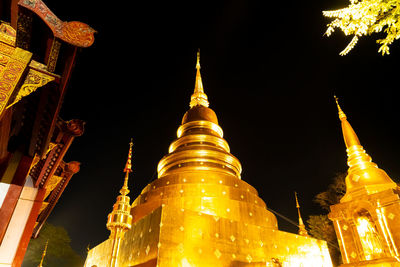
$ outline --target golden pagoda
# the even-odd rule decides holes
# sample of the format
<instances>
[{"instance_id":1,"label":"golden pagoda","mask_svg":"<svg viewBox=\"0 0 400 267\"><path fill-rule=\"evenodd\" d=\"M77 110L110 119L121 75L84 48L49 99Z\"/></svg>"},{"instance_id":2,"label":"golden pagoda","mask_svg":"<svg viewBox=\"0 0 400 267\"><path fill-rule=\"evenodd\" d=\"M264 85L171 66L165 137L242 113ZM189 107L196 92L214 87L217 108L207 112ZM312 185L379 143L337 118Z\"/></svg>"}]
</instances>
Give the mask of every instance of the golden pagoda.
<instances>
[{"instance_id":1,"label":"golden pagoda","mask_svg":"<svg viewBox=\"0 0 400 267\"><path fill-rule=\"evenodd\" d=\"M230 153L230 148L223 136L223 131L213 110L209 108L208 98L204 91L200 71L200 61L198 53L196 68L196 78L194 92L191 97L190 108L185 114L177 131L177 139L171 143L168 153L158 163L158 178L146 186L132 204L131 214L133 218L131 229L126 231L118 252L118 266L157 266L161 267L218 266L332 266L326 242L278 230L276 217L268 211L265 203L258 195L257 190L241 179L241 165L238 159ZM88 267L107 267L110 260L114 240L110 238L89 251L85 264Z\"/></svg>"},{"instance_id":2,"label":"golden pagoda","mask_svg":"<svg viewBox=\"0 0 400 267\"><path fill-rule=\"evenodd\" d=\"M343 266L400 266L400 213L399 188L395 182L381 169L372 160L362 147L356 134L347 119L347 117L340 107L337 98L335 97L341 122L343 135L347 151L348 158L347 163L349 167L347 176L345 180L346 186L346 193L338 204L331 206L331 211L329 217L333 222L339 243L343 261Z\"/></svg>"}]
</instances>

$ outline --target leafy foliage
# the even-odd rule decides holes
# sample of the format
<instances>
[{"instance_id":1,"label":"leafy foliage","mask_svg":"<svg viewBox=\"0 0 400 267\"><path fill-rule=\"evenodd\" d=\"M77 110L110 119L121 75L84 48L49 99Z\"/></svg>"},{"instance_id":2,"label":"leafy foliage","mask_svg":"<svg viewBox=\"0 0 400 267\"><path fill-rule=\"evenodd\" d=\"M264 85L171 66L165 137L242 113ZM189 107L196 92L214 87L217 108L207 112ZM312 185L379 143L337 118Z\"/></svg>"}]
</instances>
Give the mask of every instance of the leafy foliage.
<instances>
[{"instance_id":1,"label":"leafy foliage","mask_svg":"<svg viewBox=\"0 0 400 267\"><path fill-rule=\"evenodd\" d=\"M353 38L346 48L339 55L346 55L356 44L361 36L369 35L373 33L386 32L386 38L377 40L377 42L381 45L378 51L383 54L381 55L389 54L389 45L393 43L394 40L400 38L400 0L350 0L350 5L345 8L333 11L323 11L323 15L335 19L329 24L325 35L329 36L334 32L335 28L339 28L347 35L353 35Z\"/></svg>"},{"instance_id":2,"label":"leafy foliage","mask_svg":"<svg viewBox=\"0 0 400 267\"><path fill-rule=\"evenodd\" d=\"M327 241L329 251L333 262L336 266L341 263L341 259L339 247L336 235L333 224L326 214L322 215L311 215L307 221L309 228L309 234L317 239L321 239ZM323 210L330 211L330 206L338 203L345 193L346 188L345 181L346 173L339 173L333 178L333 183L329 185L327 190L316 195L314 201L320 205Z\"/></svg>"},{"instance_id":3,"label":"leafy foliage","mask_svg":"<svg viewBox=\"0 0 400 267\"><path fill-rule=\"evenodd\" d=\"M48 239L48 246L46 255L44 261L43 266L72 267L79 267L83 266L84 260L70 247L71 240L66 230L62 227L51 225L53 224L46 223L42 229L38 238L30 241L22 266L23 267L37 267L40 262L45 245L45 244Z\"/></svg>"},{"instance_id":4,"label":"leafy foliage","mask_svg":"<svg viewBox=\"0 0 400 267\"><path fill-rule=\"evenodd\" d=\"M320 205L320 207L327 211L329 211L331 206L340 202L340 200L344 195L346 193L346 189L345 178L347 174L345 173L339 173L334 177L333 181L334 182L329 185L327 190L316 195L314 199L315 202Z\"/></svg>"}]
</instances>

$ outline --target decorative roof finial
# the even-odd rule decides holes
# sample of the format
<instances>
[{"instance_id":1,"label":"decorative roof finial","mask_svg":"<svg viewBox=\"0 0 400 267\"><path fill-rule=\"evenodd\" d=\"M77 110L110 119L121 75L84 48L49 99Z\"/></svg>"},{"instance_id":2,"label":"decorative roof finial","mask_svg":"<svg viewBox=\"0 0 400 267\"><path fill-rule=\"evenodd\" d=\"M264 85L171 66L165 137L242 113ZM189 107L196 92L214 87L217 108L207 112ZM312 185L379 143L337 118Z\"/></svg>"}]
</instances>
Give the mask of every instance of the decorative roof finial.
<instances>
[{"instance_id":1,"label":"decorative roof finial","mask_svg":"<svg viewBox=\"0 0 400 267\"><path fill-rule=\"evenodd\" d=\"M342 123L342 130L344 139L346 146L346 148L348 148L354 145L360 145L359 139L358 138L356 134L350 124L347 120L347 116L345 114L342 110L338 102L338 99L335 95L334 97L337 105L339 117Z\"/></svg>"},{"instance_id":2,"label":"decorative roof finial","mask_svg":"<svg viewBox=\"0 0 400 267\"><path fill-rule=\"evenodd\" d=\"M131 164L132 154L133 141L131 138L130 145L127 161L124 169L125 175L124 184L120 191L121 194L125 196L130 192L128 188L128 183L129 173L133 172L132 171L132 162Z\"/></svg>"},{"instance_id":3,"label":"decorative roof finial","mask_svg":"<svg viewBox=\"0 0 400 267\"><path fill-rule=\"evenodd\" d=\"M108 214L107 222L106 227L111 231L109 239L112 239L112 248L110 260L107 266L112 267L118 266L118 255L119 253L121 240L123 239L124 235L127 230L131 229L132 223L132 216L130 213L131 210L130 199L127 195L129 193L128 184L129 173L132 172L131 161L132 155L132 151L133 143L131 139L127 162L124 169L125 177L124 184L120 191L120 195L118 196L113 208L112 212Z\"/></svg>"},{"instance_id":4,"label":"decorative roof finial","mask_svg":"<svg viewBox=\"0 0 400 267\"><path fill-rule=\"evenodd\" d=\"M196 68L197 69L196 76L194 92L191 97L190 106L191 108L195 106L200 105L207 107L209 106L209 104L207 96L204 92L201 76L200 71L201 66L200 65L200 48L197 53L197 57Z\"/></svg>"},{"instance_id":5,"label":"decorative roof finial","mask_svg":"<svg viewBox=\"0 0 400 267\"><path fill-rule=\"evenodd\" d=\"M43 266L43 262L47 251L48 241L47 239L45 246L42 256L41 260L38 266L38 267L42 267Z\"/></svg>"},{"instance_id":6,"label":"decorative roof finial","mask_svg":"<svg viewBox=\"0 0 400 267\"><path fill-rule=\"evenodd\" d=\"M199 69L201 68L200 63L200 49L199 47L197 54L197 58L196 69L200 70Z\"/></svg>"},{"instance_id":7,"label":"decorative roof finial","mask_svg":"<svg viewBox=\"0 0 400 267\"><path fill-rule=\"evenodd\" d=\"M339 116L340 120L344 120L348 118L346 116L345 114L342 110L339 104L338 99L336 96L337 95L334 95L335 101L337 105Z\"/></svg>"},{"instance_id":8,"label":"decorative roof finial","mask_svg":"<svg viewBox=\"0 0 400 267\"><path fill-rule=\"evenodd\" d=\"M306 236L308 236L308 233L303 222L300 211L300 207L297 196L297 192L295 192L296 206L296 207L298 211L299 223L298 227L299 225L299 232L298 230L299 235Z\"/></svg>"}]
</instances>

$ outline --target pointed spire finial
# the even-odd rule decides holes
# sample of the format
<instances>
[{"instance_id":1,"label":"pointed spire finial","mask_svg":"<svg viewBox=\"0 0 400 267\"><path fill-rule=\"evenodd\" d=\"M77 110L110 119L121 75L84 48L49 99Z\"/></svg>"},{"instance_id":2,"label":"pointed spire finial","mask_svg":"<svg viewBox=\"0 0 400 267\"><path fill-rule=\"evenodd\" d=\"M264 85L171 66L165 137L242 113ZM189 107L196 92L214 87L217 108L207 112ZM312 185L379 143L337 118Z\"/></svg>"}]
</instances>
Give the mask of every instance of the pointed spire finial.
<instances>
[{"instance_id":1,"label":"pointed spire finial","mask_svg":"<svg viewBox=\"0 0 400 267\"><path fill-rule=\"evenodd\" d=\"M131 229L132 225L132 221L130 197L126 195L130 192L128 188L128 181L129 175L132 171L131 161L132 157L132 152L133 142L131 138L127 162L124 169L125 174L125 178L123 186L120 191L120 195L118 196L113 208L112 212L108 214L106 227L111 232L109 237L112 241L111 253L111 257L109 257L109 264L106 266L113 267L119 266L118 262L118 258L119 252L121 247L120 244L127 230Z\"/></svg>"},{"instance_id":2,"label":"pointed spire finial","mask_svg":"<svg viewBox=\"0 0 400 267\"><path fill-rule=\"evenodd\" d=\"M200 49L199 47L197 54L197 58L196 69L200 70L199 69L201 68L200 63Z\"/></svg>"},{"instance_id":3,"label":"pointed spire finial","mask_svg":"<svg viewBox=\"0 0 400 267\"><path fill-rule=\"evenodd\" d=\"M342 131L347 153L347 164L349 167L347 176L345 180L346 184L346 194L340 201L347 201L352 198L351 193L363 187L369 192L377 192L383 188L394 188L397 186L383 170L379 169L376 163L372 162L372 158L366 153L359 140L357 135L350 124L345 114L341 109L338 103L338 99L335 95L335 99L338 108Z\"/></svg>"},{"instance_id":4,"label":"pointed spire finial","mask_svg":"<svg viewBox=\"0 0 400 267\"><path fill-rule=\"evenodd\" d=\"M342 110L339 104L338 99L335 94L334 97L338 110L340 120L344 120L348 118L347 117L343 111Z\"/></svg>"},{"instance_id":5,"label":"pointed spire finial","mask_svg":"<svg viewBox=\"0 0 400 267\"><path fill-rule=\"evenodd\" d=\"M207 96L204 92L200 70L201 66L200 65L200 50L199 48L197 54L196 71L197 69L196 76L194 92L191 97L190 106L191 108L195 106L200 105L207 107L209 106L209 104Z\"/></svg>"},{"instance_id":6,"label":"pointed spire finial","mask_svg":"<svg viewBox=\"0 0 400 267\"><path fill-rule=\"evenodd\" d=\"M299 232L298 230L299 235L306 236L308 236L308 233L303 222L300 211L300 207L297 196L297 192L295 192L296 205L297 211L298 209L299 225Z\"/></svg>"},{"instance_id":7,"label":"pointed spire finial","mask_svg":"<svg viewBox=\"0 0 400 267\"><path fill-rule=\"evenodd\" d=\"M295 192L296 208L299 209L300 208L297 195L297 192Z\"/></svg>"},{"instance_id":8,"label":"pointed spire finial","mask_svg":"<svg viewBox=\"0 0 400 267\"><path fill-rule=\"evenodd\" d=\"M132 172L132 162L131 164L132 154L133 140L132 138L129 144L130 146L127 161L124 169L125 175L124 184L120 191L121 194L125 196L130 192L128 188L128 183L129 173Z\"/></svg>"},{"instance_id":9,"label":"pointed spire finial","mask_svg":"<svg viewBox=\"0 0 400 267\"><path fill-rule=\"evenodd\" d=\"M130 146L129 150L128 157L124 170L125 174L127 172L132 172L131 160L132 154L133 140L131 137L131 140L129 144Z\"/></svg>"},{"instance_id":10,"label":"pointed spire finial","mask_svg":"<svg viewBox=\"0 0 400 267\"><path fill-rule=\"evenodd\" d=\"M47 251L48 241L47 239L45 246L42 256L41 260L38 266L38 267L42 267L43 266L43 262Z\"/></svg>"},{"instance_id":11,"label":"pointed spire finial","mask_svg":"<svg viewBox=\"0 0 400 267\"><path fill-rule=\"evenodd\" d=\"M360 145L360 142L356 134L350 124L347 120L347 117L340 107L338 100L338 98L334 95L338 110L339 118L341 120L342 128L343 135L346 146L346 148L348 148L354 145Z\"/></svg>"}]
</instances>

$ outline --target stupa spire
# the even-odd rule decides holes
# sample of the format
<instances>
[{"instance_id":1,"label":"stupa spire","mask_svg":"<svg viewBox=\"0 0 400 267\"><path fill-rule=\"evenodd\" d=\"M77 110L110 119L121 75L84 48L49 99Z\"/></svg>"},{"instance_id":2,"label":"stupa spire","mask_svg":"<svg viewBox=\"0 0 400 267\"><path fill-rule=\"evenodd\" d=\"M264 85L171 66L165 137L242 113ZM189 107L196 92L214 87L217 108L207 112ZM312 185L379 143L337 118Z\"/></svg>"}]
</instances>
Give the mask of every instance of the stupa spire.
<instances>
[{"instance_id":1,"label":"stupa spire","mask_svg":"<svg viewBox=\"0 0 400 267\"><path fill-rule=\"evenodd\" d=\"M303 222L300 211L300 207L297 196L297 192L295 192L296 207L298 211L299 225L298 224L299 228L299 232L298 230L299 235L306 236L308 236L308 233L305 227L305 224Z\"/></svg>"},{"instance_id":2,"label":"stupa spire","mask_svg":"<svg viewBox=\"0 0 400 267\"><path fill-rule=\"evenodd\" d=\"M207 96L204 92L202 80L200 70L201 69L200 62L200 48L197 53L196 71L196 75L194 92L191 97L190 106L191 108L195 106L199 105L207 107L209 106L209 104Z\"/></svg>"},{"instance_id":3,"label":"stupa spire","mask_svg":"<svg viewBox=\"0 0 400 267\"><path fill-rule=\"evenodd\" d=\"M48 241L47 239L45 246L44 251L43 251L41 260L38 266L38 267L42 267L43 265L44 259L46 255L48 245Z\"/></svg>"},{"instance_id":4,"label":"stupa spire","mask_svg":"<svg viewBox=\"0 0 400 267\"><path fill-rule=\"evenodd\" d=\"M341 124L344 141L347 149L347 157L348 155L347 163L349 167L346 179L346 195L342 200L348 200L348 193L356 190L357 189L365 188L368 192L373 193L385 188L392 187L396 185L387 174L374 163L371 158L362 147L358 138L355 132L347 120L347 117L341 108L338 102L338 98L334 96L337 105L339 117Z\"/></svg>"},{"instance_id":5,"label":"stupa spire","mask_svg":"<svg viewBox=\"0 0 400 267\"><path fill-rule=\"evenodd\" d=\"M129 173L132 172L131 162L132 154L132 149L133 143L131 139L127 162L124 169L125 175L124 183L120 191L120 195L118 196L111 213L109 213L107 223L106 225L108 230L110 230L110 239L112 239L112 249L111 254L110 261L108 266L113 267L118 266L118 261L120 246L122 240L126 231L132 228L132 216L130 213L131 210L130 199L127 195L129 193L128 184Z\"/></svg>"},{"instance_id":6,"label":"stupa spire","mask_svg":"<svg viewBox=\"0 0 400 267\"><path fill-rule=\"evenodd\" d=\"M337 105L339 117L340 121L341 120L343 135L346 146L347 149L352 146L356 145L360 145L360 142L356 134L350 124L347 120L347 116L345 114L342 110L339 104L338 99L335 95L334 97Z\"/></svg>"},{"instance_id":7,"label":"stupa spire","mask_svg":"<svg viewBox=\"0 0 400 267\"><path fill-rule=\"evenodd\" d=\"M126 196L130 191L129 192L128 185L129 173L133 172L132 171L132 162L131 164L132 152L133 142L131 138L130 147L129 149L127 161L124 169L125 175L124 183L123 186L120 191L121 195L122 195Z\"/></svg>"}]
</instances>

